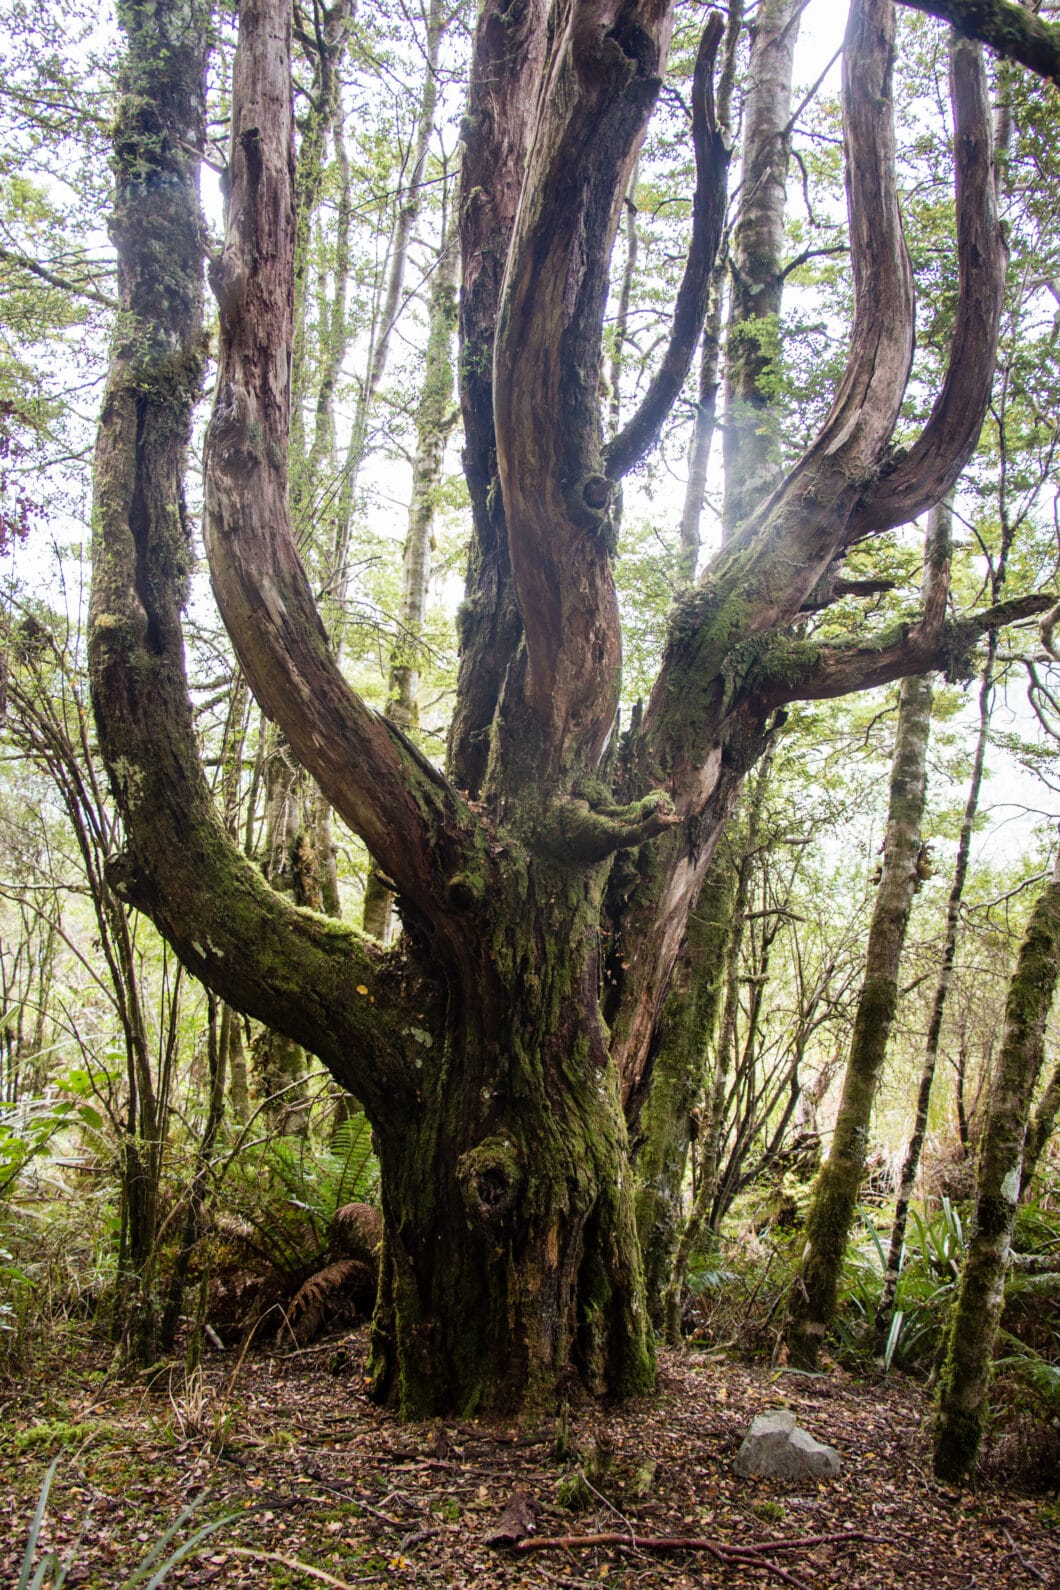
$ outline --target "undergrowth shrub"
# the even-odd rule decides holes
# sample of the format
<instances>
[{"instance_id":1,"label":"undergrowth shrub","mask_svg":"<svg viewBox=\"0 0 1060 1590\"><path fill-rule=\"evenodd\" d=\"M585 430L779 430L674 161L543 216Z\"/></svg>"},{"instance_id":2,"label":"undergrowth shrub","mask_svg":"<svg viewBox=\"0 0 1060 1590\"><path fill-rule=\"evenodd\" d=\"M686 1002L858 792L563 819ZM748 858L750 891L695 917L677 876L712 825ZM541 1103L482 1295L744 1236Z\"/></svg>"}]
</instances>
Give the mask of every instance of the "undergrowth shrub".
<instances>
[{"instance_id":1,"label":"undergrowth shrub","mask_svg":"<svg viewBox=\"0 0 1060 1590\"><path fill-rule=\"evenodd\" d=\"M303 1346L325 1327L350 1324L372 1306L376 1281L375 1252L381 1233L381 1219L374 1207L378 1198L379 1173L366 1117L358 1113L337 1126L327 1148L316 1147L308 1136L275 1138L240 1151L229 1167L221 1205L216 1209L208 1260L213 1276L211 1322L222 1331L266 1330L289 1345Z\"/></svg>"},{"instance_id":2,"label":"undergrowth shrub","mask_svg":"<svg viewBox=\"0 0 1060 1590\"><path fill-rule=\"evenodd\" d=\"M797 1269L803 1238L801 1233L772 1227L762 1232L721 1238L711 1250L694 1255L688 1270L683 1311L684 1334L699 1344L729 1348L747 1357L773 1357L782 1336L787 1298Z\"/></svg>"}]
</instances>

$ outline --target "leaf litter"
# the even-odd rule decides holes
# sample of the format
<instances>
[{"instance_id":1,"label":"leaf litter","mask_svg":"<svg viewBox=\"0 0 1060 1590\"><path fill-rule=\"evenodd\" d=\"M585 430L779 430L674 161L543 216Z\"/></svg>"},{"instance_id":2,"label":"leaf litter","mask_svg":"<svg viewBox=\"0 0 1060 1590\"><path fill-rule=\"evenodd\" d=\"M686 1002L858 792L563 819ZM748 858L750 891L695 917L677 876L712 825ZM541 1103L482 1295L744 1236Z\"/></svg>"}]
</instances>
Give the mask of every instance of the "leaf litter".
<instances>
[{"instance_id":1,"label":"leaf litter","mask_svg":"<svg viewBox=\"0 0 1060 1590\"><path fill-rule=\"evenodd\" d=\"M962 1493L934 1484L930 1467L931 1399L920 1384L896 1377L874 1383L833 1368L827 1376L802 1376L695 1351L663 1352L657 1393L614 1410L573 1406L562 1420L521 1426L476 1420L404 1424L366 1398L367 1333L362 1329L293 1353L216 1354L189 1380L166 1372L147 1389L110 1377L89 1354L25 1379L0 1406L0 1584L15 1583L41 1484L52 1459L59 1456L40 1545L73 1563L66 1584L93 1589L120 1585L166 1527L197 1499L185 1533L235 1514L167 1577L166 1585L246 1590L263 1586L394 1585L502 1587L609 1586L640 1590L717 1585L739 1590L779 1583L803 1589L888 1590L892 1586L969 1590L1060 1584L1056 1507L994 1486ZM844 1469L837 1480L796 1486L735 1476L731 1463L753 1416L786 1405L815 1437L838 1448Z\"/></svg>"}]
</instances>

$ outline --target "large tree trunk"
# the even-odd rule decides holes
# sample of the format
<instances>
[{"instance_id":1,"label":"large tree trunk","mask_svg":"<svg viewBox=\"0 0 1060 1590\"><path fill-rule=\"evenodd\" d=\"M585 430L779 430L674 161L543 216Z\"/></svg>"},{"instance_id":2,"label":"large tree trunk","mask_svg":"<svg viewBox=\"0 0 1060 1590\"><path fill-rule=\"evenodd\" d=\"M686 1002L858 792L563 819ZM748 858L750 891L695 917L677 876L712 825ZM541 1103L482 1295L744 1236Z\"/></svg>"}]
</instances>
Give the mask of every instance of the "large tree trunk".
<instances>
[{"instance_id":1,"label":"large tree trunk","mask_svg":"<svg viewBox=\"0 0 1060 1590\"><path fill-rule=\"evenodd\" d=\"M1004 1038L991 1090L979 1157L974 1225L965 1255L941 1379L934 1462L936 1477L952 1483L966 1483L973 1472L985 1421L994 1345L1002 1311L1012 1235L1019 1200L1024 1143L1031 1101L1042 1062L1044 1030L1056 986L1060 940L1060 854L1050 882L1039 897L1025 931L1006 1001Z\"/></svg>"},{"instance_id":2,"label":"large tree trunk","mask_svg":"<svg viewBox=\"0 0 1060 1590\"><path fill-rule=\"evenodd\" d=\"M712 115L711 68L721 28L708 20L697 60L692 112L697 181L690 252L668 348L642 405L605 449L598 403L609 258L630 173L662 81L673 12L667 0L604 0L509 10L488 0L479 21L461 217L464 282L461 378L475 538L450 779L352 691L337 665L294 543L288 497L295 237L289 7L281 0L242 0L232 94L231 192L225 249L209 271L221 312L216 398L205 451L205 537L217 601L253 695L396 888L405 934L391 952L272 891L219 821L197 760L178 619L188 558L181 479L203 356L196 150L201 147L203 17L126 4L130 91L119 108L119 189L113 225L123 307L99 433L90 655L98 731L124 824L126 849L110 870L122 898L148 911L188 967L222 998L316 1054L361 1101L379 1139L386 1230L374 1380L410 1414L518 1407L563 1397L573 1380L620 1395L650 1384L651 1352L621 1098L644 1099L657 1024L694 901L732 803L782 704L882 682L963 654L998 617L973 616L947 631L937 612L876 645L791 642L786 633L812 590L851 542L943 496L974 443L988 389L1002 258L992 211L980 198L990 151L977 134L984 96L973 72L957 100L965 178L959 193L962 283L949 383L910 460L880 474L908 378L913 293L894 187L890 84L894 15L888 0L855 0L845 55L848 177L857 305L847 368L818 441L728 544L672 620L661 676L616 777L609 770L621 655L608 508L621 475L648 450L686 376L702 327L721 218L725 150ZM603 892L614 855L638 854L616 945L612 1055L599 1006Z\"/></svg>"},{"instance_id":3,"label":"large tree trunk","mask_svg":"<svg viewBox=\"0 0 1060 1590\"><path fill-rule=\"evenodd\" d=\"M378 1124L386 1237L373 1355L377 1390L396 1390L401 1408L414 1417L453 1409L504 1409L551 1401L574 1373L595 1394L623 1395L650 1387L653 1376L651 1333L644 1302L624 1125L597 1000L596 923L599 880L579 878L560 863L537 867L529 890L516 866L482 920L482 948L437 1040L426 1030L416 1034L425 1051L422 1090L412 1115ZM436 1042L447 1051L429 1068Z\"/></svg>"}]
</instances>

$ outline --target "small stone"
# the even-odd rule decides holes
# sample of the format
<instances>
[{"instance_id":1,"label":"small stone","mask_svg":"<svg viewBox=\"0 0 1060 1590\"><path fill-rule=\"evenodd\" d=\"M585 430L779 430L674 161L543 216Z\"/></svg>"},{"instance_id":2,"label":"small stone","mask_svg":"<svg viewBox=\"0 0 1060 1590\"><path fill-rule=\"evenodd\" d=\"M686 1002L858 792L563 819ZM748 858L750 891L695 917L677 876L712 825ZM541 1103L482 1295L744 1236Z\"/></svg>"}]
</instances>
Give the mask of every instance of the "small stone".
<instances>
[{"instance_id":1,"label":"small stone","mask_svg":"<svg viewBox=\"0 0 1060 1590\"><path fill-rule=\"evenodd\" d=\"M735 1472L744 1477L762 1477L792 1480L836 1478L841 1469L841 1461L836 1449L818 1442L806 1431L796 1425L794 1413L786 1408L756 1416L742 1443L734 1463Z\"/></svg>"}]
</instances>

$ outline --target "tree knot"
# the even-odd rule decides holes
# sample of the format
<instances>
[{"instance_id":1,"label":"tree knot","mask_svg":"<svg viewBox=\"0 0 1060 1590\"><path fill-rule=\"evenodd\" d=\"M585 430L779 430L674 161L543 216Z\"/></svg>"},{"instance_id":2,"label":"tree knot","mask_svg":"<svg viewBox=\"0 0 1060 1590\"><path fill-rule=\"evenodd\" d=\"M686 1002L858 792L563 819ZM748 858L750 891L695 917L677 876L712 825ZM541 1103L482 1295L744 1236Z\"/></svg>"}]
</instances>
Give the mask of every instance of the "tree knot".
<instances>
[{"instance_id":1,"label":"tree knot","mask_svg":"<svg viewBox=\"0 0 1060 1590\"><path fill-rule=\"evenodd\" d=\"M523 1185L523 1171L515 1145L508 1137L494 1136L485 1139L473 1149L462 1155L457 1164L457 1177L465 1207L476 1222L486 1230L495 1231L511 1211Z\"/></svg>"}]
</instances>

